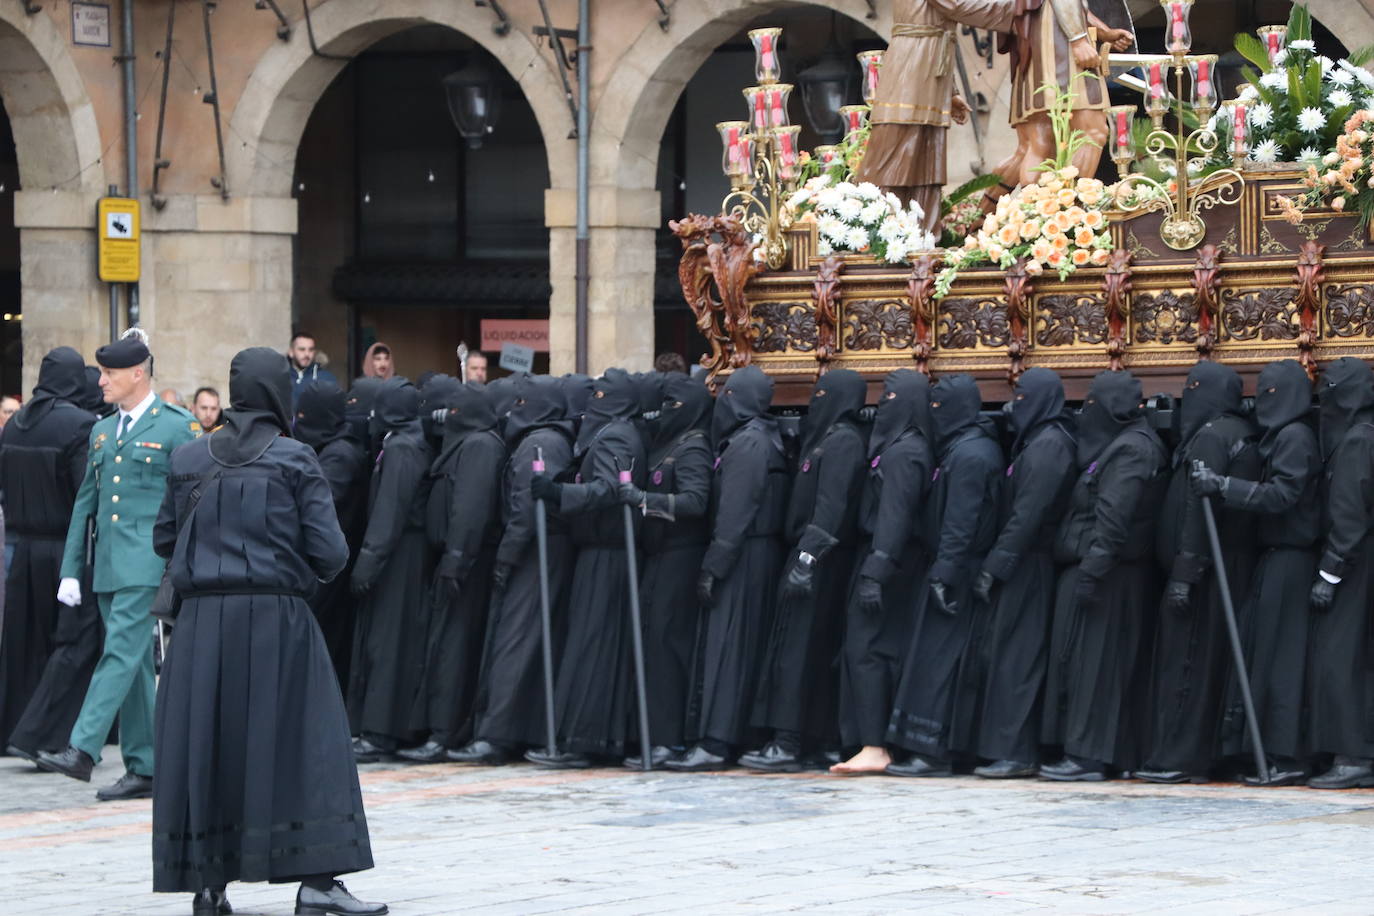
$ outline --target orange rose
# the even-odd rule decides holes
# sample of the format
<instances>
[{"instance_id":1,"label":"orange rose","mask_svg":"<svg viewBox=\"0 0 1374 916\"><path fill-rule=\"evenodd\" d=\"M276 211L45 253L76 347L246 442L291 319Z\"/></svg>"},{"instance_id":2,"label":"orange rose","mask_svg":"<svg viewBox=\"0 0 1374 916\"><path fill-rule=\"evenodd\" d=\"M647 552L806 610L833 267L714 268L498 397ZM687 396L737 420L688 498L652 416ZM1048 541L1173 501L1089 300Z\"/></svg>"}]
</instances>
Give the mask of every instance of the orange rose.
<instances>
[{"instance_id":1,"label":"orange rose","mask_svg":"<svg viewBox=\"0 0 1374 916\"><path fill-rule=\"evenodd\" d=\"M1091 229L1081 228L1076 233L1074 239L1075 244L1081 248L1087 248L1091 246L1095 239L1095 234Z\"/></svg>"},{"instance_id":2,"label":"orange rose","mask_svg":"<svg viewBox=\"0 0 1374 916\"><path fill-rule=\"evenodd\" d=\"M1041 223L1037 220L1031 219L1022 224L1020 231L1021 238L1027 241L1037 238L1041 232Z\"/></svg>"},{"instance_id":3,"label":"orange rose","mask_svg":"<svg viewBox=\"0 0 1374 916\"><path fill-rule=\"evenodd\" d=\"M1018 228L1015 224L1010 224L1001 228L997 235L998 241L1004 246L1011 246L1016 244L1020 238L1020 232Z\"/></svg>"},{"instance_id":4,"label":"orange rose","mask_svg":"<svg viewBox=\"0 0 1374 916\"><path fill-rule=\"evenodd\" d=\"M1099 229L1105 224L1105 216L1099 211L1090 211L1085 214L1082 221L1084 226L1090 229L1095 230Z\"/></svg>"},{"instance_id":5,"label":"orange rose","mask_svg":"<svg viewBox=\"0 0 1374 916\"><path fill-rule=\"evenodd\" d=\"M1066 235L1057 235L1050 241L1056 251L1063 252L1069 249L1070 241Z\"/></svg>"},{"instance_id":6,"label":"orange rose","mask_svg":"<svg viewBox=\"0 0 1374 916\"><path fill-rule=\"evenodd\" d=\"M1080 248L1073 252L1071 257L1073 265L1081 267L1089 263L1091 255L1087 250Z\"/></svg>"},{"instance_id":7,"label":"orange rose","mask_svg":"<svg viewBox=\"0 0 1374 916\"><path fill-rule=\"evenodd\" d=\"M1033 277L1040 276L1043 272L1043 264L1038 260L1030 260L1025 265L1025 270L1028 275Z\"/></svg>"},{"instance_id":8,"label":"orange rose","mask_svg":"<svg viewBox=\"0 0 1374 916\"><path fill-rule=\"evenodd\" d=\"M1092 252L1091 257L1091 263L1097 266L1105 266L1108 262L1110 258L1110 252L1104 249L1099 249Z\"/></svg>"},{"instance_id":9,"label":"orange rose","mask_svg":"<svg viewBox=\"0 0 1374 916\"><path fill-rule=\"evenodd\" d=\"M1067 213L1061 212L1055 216L1054 220L1061 231L1066 232L1070 230L1073 226L1073 222L1070 218Z\"/></svg>"},{"instance_id":10,"label":"orange rose","mask_svg":"<svg viewBox=\"0 0 1374 916\"><path fill-rule=\"evenodd\" d=\"M1064 233L1055 220L1046 221L1043 231L1044 237L1052 239Z\"/></svg>"},{"instance_id":11,"label":"orange rose","mask_svg":"<svg viewBox=\"0 0 1374 916\"><path fill-rule=\"evenodd\" d=\"M1044 240L1039 240L1032 246L1031 253L1032 258L1042 261L1047 260L1053 252L1052 244Z\"/></svg>"},{"instance_id":12,"label":"orange rose","mask_svg":"<svg viewBox=\"0 0 1374 916\"><path fill-rule=\"evenodd\" d=\"M1040 216L1048 218L1054 216L1059 210L1059 204L1057 200L1053 198L1046 198L1038 203L1036 207L1036 211Z\"/></svg>"},{"instance_id":13,"label":"orange rose","mask_svg":"<svg viewBox=\"0 0 1374 916\"><path fill-rule=\"evenodd\" d=\"M1064 188L1058 192L1057 197L1058 203L1063 207L1069 207L1075 204L1077 196L1076 192L1070 188Z\"/></svg>"},{"instance_id":14,"label":"orange rose","mask_svg":"<svg viewBox=\"0 0 1374 916\"><path fill-rule=\"evenodd\" d=\"M1064 252L1060 251L1053 251L1046 260L1046 264L1053 268L1058 268L1063 265L1065 258Z\"/></svg>"}]
</instances>

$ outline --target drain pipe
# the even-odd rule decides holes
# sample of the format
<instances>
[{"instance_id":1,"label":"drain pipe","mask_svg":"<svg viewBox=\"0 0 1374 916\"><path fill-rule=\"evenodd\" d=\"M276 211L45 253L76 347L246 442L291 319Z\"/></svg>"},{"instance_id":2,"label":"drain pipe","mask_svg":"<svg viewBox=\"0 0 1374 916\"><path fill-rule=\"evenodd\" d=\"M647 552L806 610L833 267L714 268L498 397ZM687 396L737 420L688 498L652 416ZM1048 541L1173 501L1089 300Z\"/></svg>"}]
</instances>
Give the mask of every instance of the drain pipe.
<instances>
[{"instance_id":1,"label":"drain pipe","mask_svg":"<svg viewBox=\"0 0 1374 916\"><path fill-rule=\"evenodd\" d=\"M124 100L126 180L125 195L133 199L139 198L137 147L137 105L135 79L135 56L133 5L135 0L122 0L122 54L120 60L122 67ZM128 325L134 326L139 324L139 296L137 283L129 283L127 289Z\"/></svg>"},{"instance_id":2,"label":"drain pipe","mask_svg":"<svg viewBox=\"0 0 1374 916\"><path fill-rule=\"evenodd\" d=\"M576 206L575 278L576 294L575 317L576 326L575 345L575 368L578 373L588 373L589 253L589 143L590 24L589 20L590 0L579 0L577 48L578 107L577 111Z\"/></svg>"}]
</instances>

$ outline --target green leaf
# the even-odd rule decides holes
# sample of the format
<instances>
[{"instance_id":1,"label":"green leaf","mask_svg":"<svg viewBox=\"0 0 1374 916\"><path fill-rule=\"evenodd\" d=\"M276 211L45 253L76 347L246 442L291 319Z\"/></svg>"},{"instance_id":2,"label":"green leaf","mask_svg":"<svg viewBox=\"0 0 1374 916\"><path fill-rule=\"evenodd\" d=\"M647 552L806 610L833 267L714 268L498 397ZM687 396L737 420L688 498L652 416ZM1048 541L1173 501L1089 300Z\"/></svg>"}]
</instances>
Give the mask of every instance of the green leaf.
<instances>
[{"instance_id":1,"label":"green leaf","mask_svg":"<svg viewBox=\"0 0 1374 916\"><path fill-rule=\"evenodd\" d=\"M1267 49L1263 42L1255 35L1248 33L1237 33L1234 38L1234 46L1236 51L1262 71L1267 72L1271 69L1271 65ZM1251 77L1247 74L1246 79L1250 81Z\"/></svg>"},{"instance_id":2,"label":"green leaf","mask_svg":"<svg viewBox=\"0 0 1374 916\"><path fill-rule=\"evenodd\" d=\"M944 198L942 204L942 215L973 195L996 186L1002 180L998 174L984 174L976 177L960 185Z\"/></svg>"},{"instance_id":3,"label":"green leaf","mask_svg":"<svg viewBox=\"0 0 1374 916\"><path fill-rule=\"evenodd\" d=\"M1287 41L1300 40L1310 40L1312 37L1310 12L1305 4L1294 4L1287 26Z\"/></svg>"},{"instance_id":4,"label":"green leaf","mask_svg":"<svg viewBox=\"0 0 1374 916\"><path fill-rule=\"evenodd\" d=\"M1350 63L1362 67L1374 61L1374 45L1369 45L1362 48L1357 49L1346 58Z\"/></svg>"}]
</instances>

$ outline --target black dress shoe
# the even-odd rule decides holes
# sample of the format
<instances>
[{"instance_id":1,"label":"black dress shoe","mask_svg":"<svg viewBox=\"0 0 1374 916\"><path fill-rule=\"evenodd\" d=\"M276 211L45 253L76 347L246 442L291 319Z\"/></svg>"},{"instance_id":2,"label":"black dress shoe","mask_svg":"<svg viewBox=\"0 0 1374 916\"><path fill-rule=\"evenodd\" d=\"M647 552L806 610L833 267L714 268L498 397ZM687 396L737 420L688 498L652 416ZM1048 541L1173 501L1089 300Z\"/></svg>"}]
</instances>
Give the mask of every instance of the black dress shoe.
<instances>
[{"instance_id":1,"label":"black dress shoe","mask_svg":"<svg viewBox=\"0 0 1374 916\"><path fill-rule=\"evenodd\" d=\"M6 753L11 756L17 757L33 763L37 766L37 758L35 754L21 748L13 744L6 746Z\"/></svg>"},{"instance_id":2,"label":"black dress shoe","mask_svg":"<svg viewBox=\"0 0 1374 916\"><path fill-rule=\"evenodd\" d=\"M1374 787L1374 768L1369 761L1338 754L1333 765L1327 772L1308 780L1308 787L1316 789L1341 789Z\"/></svg>"},{"instance_id":3,"label":"black dress shoe","mask_svg":"<svg viewBox=\"0 0 1374 916\"><path fill-rule=\"evenodd\" d=\"M982 778L995 779L1007 779L1033 777L1037 775L1038 769L1034 764L1004 759L987 765L978 767L973 770L973 774Z\"/></svg>"},{"instance_id":4,"label":"black dress shoe","mask_svg":"<svg viewBox=\"0 0 1374 916\"><path fill-rule=\"evenodd\" d=\"M192 916L231 916L233 911L224 889L205 888L196 894L193 900Z\"/></svg>"},{"instance_id":5,"label":"black dress shoe","mask_svg":"<svg viewBox=\"0 0 1374 916\"><path fill-rule=\"evenodd\" d=\"M1190 776L1187 772L1176 770L1140 769L1133 772L1133 778L1157 784L1178 784L1188 781Z\"/></svg>"},{"instance_id":6,"label":"black dress shoe","mask_svg":"<svg viewBox=\"0 0 1374 916\"><path fill-rule=\"evenodd\" d=\"M35 763L44 770L61 774L85 782L89 782L94 765L93 759L83 751L69 745L65 750L57 753L39 751Z\"/></svg>"},{"instance_id":7,"label":"black dress shoe","mask_svg":"<svg viewBox=\"0 0 1374 916\"><path fill-rule=\"evenodd\" d=\"M397 756L405 760L416 763L426 764L445 762L447 750L442 744L432 740L421 746L397 751Z\"/></svg>"},{"instance_id":8,"label":"black dress shoe","mask_svg":"<svg viewBox=\"0 0 1374 916\"><path fill-rule=\"evenodd\" d=\"M593 764L591 758L586 755L567 752L559 752L550 754L547 749L531 749L525 753L524 758L528 761L545 768L554 769L583 769L590 768Z\"/></svg>"},{"instance_id":9,"label":"black dress shoe","mask_svg":"<svg viewBox=\"0 0 1374 916\"><path fill-rule=\"evenodd\" d=\"M796 754L789 751L776 742L770 742L761 749L742 755L739 759L739 764L752 770L771 773L800 773L803 769L803 764Z\"/></svg>"},{"instance_id":10,"label":"black dress shoe","mask_svg":"<svg viewBox=\"0 0 1374 916\"><path fill-rule=\"evenodd\" d=\"M903 763L892 763L885 768L885 772L891 775L906 777L932 777L936 778L953 776L952 766L945 762L935 762L919 755L913 755L909 760Z\"/></svg>"},{"instance_id":11,"label":"black dress shoe","mask_svg":"<svg viewBox=\"0 0 1374 916\"><path fill-rule=\"evenodd\" d=\"M153 778L126 771L124 775L114 783L97 791L96 796L99 801L109 801L151 798L153 790Z\"/></svg>"},{"instance_id":12,"label":"black dress shoe","mask_svg":"<svg viewBox=\"0 0 1374 916\"><path fill-rule=\"evenodd\" d=\"M1055 781L1078 781L1091 782L1106 781L1104 770L1086 766L1069 758L1065 759L1055 764L1042 765L1039 769L1038 774L1040 778Z\"/></svg>"},{"instance_id":13,"label":"black dress shoe","mask_svg":"<svg viewBox=\"0 0 1374 916\"><path fill-rule=\"evenodd\" d=\"M389 911L386 904L362 902L348 892L342 882L335 880L332 887L327 891L320 891L302 884L298 892L295 909L296 916L381 916Z\"/></svg>"},{"instance_id":14,"label":"black dress shoe","mask_svg":"<svg viewBox=\"0 0 1374 916\"><path fill-rule=\"evenodd\" d=\"M352 742L352 749L356 763L369 763L378 762L393 755L392 754L363 737L355 737Z\"/></svg>"},{"instance_id":15,"label":"black dress shoe","mask_svg":"<svg viewBox=\"0 0 1374 916\"><path fill-rule=\"evenodd\" d=\"M727 758L713 754L699 744L680 757L667 760L663 765L665 769L681 772L699 772L724 770L730 767Z\"/></svg>"},{"instance_id":16,"label":"black dress shoe","mask_svg":"<svg viewBox=\"0 0 1374 916\"><path fill-rule=\"evenodd\" d=\"M510 762L513 756L509 751L488 741L478 739L471 742L461 749L446 751L445 758L451 762L472 765L501 765Z\"/></svg>"},{"instance_id":17,"label":"black dress shoe","mask_svg":"<svg viewBox=\"0 0 1374 916\"><path fill-rule=\"evenodd\" d=\"M674 756L673 750L665 746L652 746L650 753L650 769L657 768L663 765ZM642 770L642 753L624 758L623 766L629 769Z\"/></svg>"}]
</instances>

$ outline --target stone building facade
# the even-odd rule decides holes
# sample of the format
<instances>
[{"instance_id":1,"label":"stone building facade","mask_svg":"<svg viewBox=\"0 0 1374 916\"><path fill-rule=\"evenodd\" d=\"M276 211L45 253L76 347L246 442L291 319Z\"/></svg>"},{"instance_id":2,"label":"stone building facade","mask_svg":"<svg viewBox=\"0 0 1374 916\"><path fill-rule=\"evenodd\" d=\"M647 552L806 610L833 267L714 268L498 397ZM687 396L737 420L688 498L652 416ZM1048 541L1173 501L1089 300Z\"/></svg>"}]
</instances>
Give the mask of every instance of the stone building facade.
<instances>
[{"instance_id":1,"label":"stone building facade","mask_svg":"<svg viewBox=\"0 0 1374 916\"><path fill-rule=\"evenodd\" d=\"M248 343L285 346L294 320L310 315L311 302L300 302L301 188L296 161L303 134L321 97L354 56L409 29L441 25L490 53L518 86L543 140L548 173L524 178L542 186L547 255L550 367L559 372L573 368L576 180L573 119L555 53L535 29L545 22L536 0L501 0L510 28L503 29L495 7L466 0L309 0L309 29L296 4L221 0L205 14L202 0L108 0L110 48L74 44L71 0L0 1L0 96L13 138L18 181L0 191L0 223L12 210L12 233L17 234L25 392L30 389L41 353L58 344L73 344L88 356L109 336L108 289L96 277L95 201L126 174L120 2L133 3L138 176L144 232L138 318L153 336L161 384L185 389L224 380L231 354ZM653 360L656 262L665 213L661 147L670 116L691 79L743 28L800 7L820 8L865 33L887 36L892 24L891 0L831 0L824 4L747 0L591 0L590 263L589 365L593 371L614 363L642 369ZM960 37L976 89L986 99L984 148L975 151L969 129L957 130L950 151L951 180L967 177L972 159L996 163L1008 142L1004 57L981 58L971 36ZM1374 0L1311 0L1313 16L1350 49L1374 42ZM1195 17L1225 50L1237 14L1230 0L1201 0ZM215 75L225 152L221 174L209 88L203 19L212 22ZM158 117L168 12L175 6L177 19L165 110ZM333 329L314 328L338 363L358 342ZM159 208L149 206L159 122L164 127ZM562 0L549 4L555 28L575 28L576 4ZM1158 15L1157 3L1130 0L1142 26ZM1256 1L1275 22L1287 15L1288 3ZM737 117L738 95L720 100L720 119Z\"/></svg>"}]
</instances>

